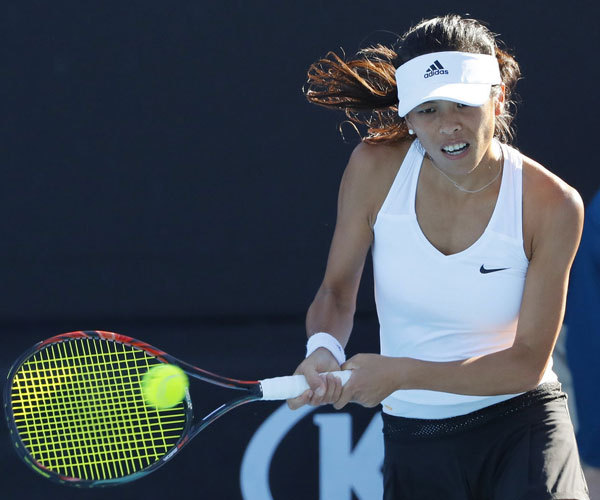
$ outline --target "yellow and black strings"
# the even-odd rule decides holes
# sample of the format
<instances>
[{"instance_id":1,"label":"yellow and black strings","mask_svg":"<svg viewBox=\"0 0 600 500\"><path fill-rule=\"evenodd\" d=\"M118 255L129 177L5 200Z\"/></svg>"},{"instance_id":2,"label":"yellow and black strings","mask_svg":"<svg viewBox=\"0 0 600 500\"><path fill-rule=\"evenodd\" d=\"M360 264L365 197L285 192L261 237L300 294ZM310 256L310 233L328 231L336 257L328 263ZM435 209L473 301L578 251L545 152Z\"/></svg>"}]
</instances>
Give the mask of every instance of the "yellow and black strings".
<instances>
[{"instance_id":1,"label":"yellow and black strings","mask_svg":"<svg viewBox=\"0 0 600 500\"><path fill-rule=\"evenodd\" d=\"M13 415L20 438L32 457L40 464L58 474L88 480L101 480L122 477L144 469L159 459L177 442L185 427L185 412L182 403L171 409L158 410L145 404L139 388L141 376L158 360L144 351L129 345L98 339L88 338L66 341L51 345L35 354L24 363L14 376L11 394Z\"/></svg>"}]
</instances>

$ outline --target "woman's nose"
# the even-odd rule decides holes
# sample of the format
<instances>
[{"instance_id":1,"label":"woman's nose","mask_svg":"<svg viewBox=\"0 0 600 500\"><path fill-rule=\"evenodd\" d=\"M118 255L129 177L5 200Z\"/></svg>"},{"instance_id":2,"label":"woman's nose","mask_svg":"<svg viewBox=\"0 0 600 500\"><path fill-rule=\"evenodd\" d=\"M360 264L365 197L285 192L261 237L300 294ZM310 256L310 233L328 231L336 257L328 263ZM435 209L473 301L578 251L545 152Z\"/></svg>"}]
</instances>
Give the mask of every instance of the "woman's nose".
<instances>
[{"instance_id":1,"label":"woman's nose","mask_svg":"<svg viewBox=\"0 0 600 500\"><path fill-rule=\"evenodd\" d=\"M446 120L445 122L441 124L440 128L440 132L443 134L447 135L451 135L461 130L462 128L460 124L457 121L453 120Z\"/></svg>"},{"instance_id":2,"label":"woman's nose","mask_svg":"<svg viewBox=\"0 0 600 500\"><path fill-rule=\"evenodd\" d=\"M447 113L442 113L440 125L440 133L447 135L451 135L463 129L455 113L449 112L445 112Z\"/></svg>"}]
</instances>

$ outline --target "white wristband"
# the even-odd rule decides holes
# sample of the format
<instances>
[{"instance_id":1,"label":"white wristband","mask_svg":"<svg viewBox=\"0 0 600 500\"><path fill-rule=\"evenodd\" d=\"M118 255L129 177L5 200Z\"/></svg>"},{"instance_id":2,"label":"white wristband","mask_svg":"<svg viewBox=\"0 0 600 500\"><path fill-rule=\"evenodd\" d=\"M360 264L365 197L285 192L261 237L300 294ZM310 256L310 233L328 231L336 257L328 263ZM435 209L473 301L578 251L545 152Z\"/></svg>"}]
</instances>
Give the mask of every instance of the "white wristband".
<instances>
[{"instance_id":1,"label":"white wristband","mask_svg":"<svg viewBox=\"0 0 600 500\"><path fill-rule=\"evenodd\" d=\"M330 351L341 366L346 360L344 349L336 338L329 334L324 332L320 332L312 335L308 340L306 357L310 356L316 349L323 347Z\"/></svg>"}]
</instances>

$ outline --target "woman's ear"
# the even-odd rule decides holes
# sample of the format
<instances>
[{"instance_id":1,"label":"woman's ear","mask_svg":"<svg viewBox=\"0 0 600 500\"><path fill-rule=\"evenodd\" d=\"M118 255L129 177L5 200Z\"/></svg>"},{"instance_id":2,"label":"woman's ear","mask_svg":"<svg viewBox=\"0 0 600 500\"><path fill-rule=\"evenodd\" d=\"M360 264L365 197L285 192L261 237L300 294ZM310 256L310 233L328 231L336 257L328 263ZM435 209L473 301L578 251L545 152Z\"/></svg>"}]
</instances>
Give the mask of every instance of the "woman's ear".
<instances>
[{"instance_id":1,"label":"woman's ear","mask_svg":"<svg viewBox=\"0 0 600 500\"><path fill-rule=\"evenodd\" d=\"M405 123L410 135L414 135L414 131L413 127L408 118L408 114L405 118Z\"/></svg>"}]
</instances>

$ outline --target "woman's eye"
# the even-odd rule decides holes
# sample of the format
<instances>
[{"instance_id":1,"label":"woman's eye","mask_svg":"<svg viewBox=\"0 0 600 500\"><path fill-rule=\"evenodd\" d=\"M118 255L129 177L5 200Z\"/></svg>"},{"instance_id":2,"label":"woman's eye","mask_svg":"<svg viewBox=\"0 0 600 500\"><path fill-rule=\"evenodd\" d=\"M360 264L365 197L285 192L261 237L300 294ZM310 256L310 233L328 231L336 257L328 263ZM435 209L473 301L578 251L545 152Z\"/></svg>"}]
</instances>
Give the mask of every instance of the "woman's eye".
<instances>
[{"instance_id":1,"label":"woman's eye","mask_svg":"<svg viewBox=\"0 0 600 500\"><path fill-rule=\"evenodd\" d=\"M418 113L425 114L429 114L434 112L436 110L433 108L423 108L419 110L418 109Z\"/></svg>"}]
</instances>

